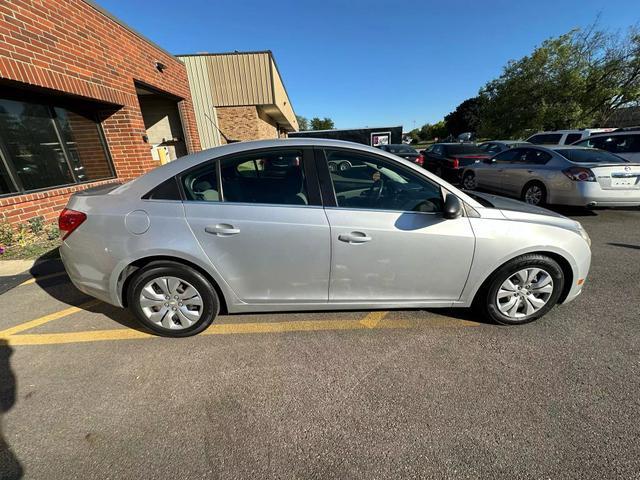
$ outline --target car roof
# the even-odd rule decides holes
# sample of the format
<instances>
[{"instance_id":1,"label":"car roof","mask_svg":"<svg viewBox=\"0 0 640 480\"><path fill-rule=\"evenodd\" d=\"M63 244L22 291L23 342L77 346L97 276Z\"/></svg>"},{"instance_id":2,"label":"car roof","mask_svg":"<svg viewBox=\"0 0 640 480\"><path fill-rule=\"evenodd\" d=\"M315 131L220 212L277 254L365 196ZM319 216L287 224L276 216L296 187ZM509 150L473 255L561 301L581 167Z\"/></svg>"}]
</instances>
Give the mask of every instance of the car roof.
<instances>
[{"instance_id":1,"label":"car roof","mask_svg":"<svg viewBox=\"0 0 640 480\"><path fill-rule=\"evenodd\" d=\"M483 142L482 143L482 144L491 143L513 144L530 144L524 140L488 140Z\"/></svg>"}]
</instances>

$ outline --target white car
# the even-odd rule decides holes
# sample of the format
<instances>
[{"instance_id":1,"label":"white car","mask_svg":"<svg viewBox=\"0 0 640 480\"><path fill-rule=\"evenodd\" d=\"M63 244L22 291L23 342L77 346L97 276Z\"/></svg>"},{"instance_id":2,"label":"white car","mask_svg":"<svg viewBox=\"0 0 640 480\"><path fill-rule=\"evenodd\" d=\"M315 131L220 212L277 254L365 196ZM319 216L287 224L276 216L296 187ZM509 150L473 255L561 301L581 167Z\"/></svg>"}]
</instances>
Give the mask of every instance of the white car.
<instances>
[{"instance_id":1,"label":"white car","mask_svg":"<svg viewBox=\"0 0 640 480\"><path fill-rule=\"evenodd\" d=\"M575 143L575 145L579 146L596 148L610 152L631 162L640 163L640 131L617 131L609 134L597 135Z\"/></svg>"},{"instance_id":2,"label":"white car","mask_svg":"<svg viewBox=\"0 0 640 480\"><path fill-rule=\"evenodd\" d=\"M578 129L564 130L548 131L538 132L530 137L525 141L533 144L544 145L569 145L589 137L593 135L610 132L615 130L615 128L595 128L593 129Z\"/></svg>"}]
</instances>

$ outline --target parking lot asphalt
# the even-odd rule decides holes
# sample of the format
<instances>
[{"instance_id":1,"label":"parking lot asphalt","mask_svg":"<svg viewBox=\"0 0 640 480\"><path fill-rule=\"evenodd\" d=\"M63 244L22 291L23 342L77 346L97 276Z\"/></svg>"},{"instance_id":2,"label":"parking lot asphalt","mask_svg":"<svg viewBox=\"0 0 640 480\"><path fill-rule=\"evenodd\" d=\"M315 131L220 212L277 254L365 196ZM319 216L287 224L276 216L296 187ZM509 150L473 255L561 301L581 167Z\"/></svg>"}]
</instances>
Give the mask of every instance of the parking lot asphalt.
<instances>
[{"instance_id":1,"label":"parking lot asphalt","mask_svg":"<svg viewBox=\"0 0 640 480\"><path fill-rule=\"evenodd\" d=\"M0 478L76 479L235 478L640 478L640 209L563 212L581 221L593 239L593 266L583 294L571 304L557 307L543 319L521 327L504 327L485 323L468 311L421 311L302 313L221 316L206 334L185 339L158 338L140 330L129 313L94 301L74 289L64 275L51 274L10 289L0 299Z\"/></svg>"}]
</instances>

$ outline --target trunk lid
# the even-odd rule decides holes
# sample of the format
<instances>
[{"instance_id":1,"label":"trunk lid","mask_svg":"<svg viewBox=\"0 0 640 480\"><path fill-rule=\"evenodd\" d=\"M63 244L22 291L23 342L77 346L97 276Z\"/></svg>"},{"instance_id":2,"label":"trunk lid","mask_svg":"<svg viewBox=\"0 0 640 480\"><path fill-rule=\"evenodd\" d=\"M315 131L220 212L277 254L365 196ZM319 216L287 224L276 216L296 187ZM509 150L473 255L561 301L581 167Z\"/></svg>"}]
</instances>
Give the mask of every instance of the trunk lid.
<instances>
[{"instance_id":1,"label":"trunk lid","mask_svg":"<svg viewBox=\"0 0 640 480\"><path fill-rule=\"evenodd\" d=\"M595 164L580 165L592 169L598 183L603 190L640 190L640 163L618 163L606 164L599 163Z\"/></svg>"}]
</instances>

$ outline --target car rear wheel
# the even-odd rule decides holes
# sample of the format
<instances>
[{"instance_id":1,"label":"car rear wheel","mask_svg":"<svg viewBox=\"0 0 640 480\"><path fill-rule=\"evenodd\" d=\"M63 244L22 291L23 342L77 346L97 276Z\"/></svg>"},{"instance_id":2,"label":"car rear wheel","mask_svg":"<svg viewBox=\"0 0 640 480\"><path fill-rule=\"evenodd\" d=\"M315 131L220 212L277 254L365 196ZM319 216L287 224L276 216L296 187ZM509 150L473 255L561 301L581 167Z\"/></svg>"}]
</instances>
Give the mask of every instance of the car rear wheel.
<instances>
[{"instance_id":1,"label":"car rear wheel","mask_svg":"<svg viewBox=\"0 0 640 480\"><path fill-rule=\"evenodd\" d=\"M537 182L532 182L524 186L521 197L523 201L531 205L540 206L546 204L546 198L547 194L546 189L541 183Z\"/></svg>"},{"instance_id":2,"label":"car rear wheel","mask_svg":"<svg viewBox=\"0 0 640 480\"><path fill-rule=\"evenodd\" d=\"M463 188L469 190L475 190L477 187L477 183L476 178L474 173L470 172L469 172L464 175L462 185L463 183Z\"/></svg>"},{"instance_id":3,"label":"car rear wheel","mask_svg":"<svg viewBox=\"0 0 640 480\"><path fill-rule=\"evenodd\" d=\"M536 254L527 254L512 260L504 265L493 274L481 290L476 298L476 305L487 318L500 324L513 325L528 323L545 315L557 302L563 289L565 279L562 269L556 261L548 256Z\"/></svg>"},{"instance_id":4,"label":"car rear wheel","mask_svg":"<svg viewBox=\"0 0 640 480\"><path fill-rule=\"evenodd\" d=\"M206 329L216 317L219 311L219 300L216 291L204 276L193 268L174 262L155 262L141 269L132 280L128 289L128 305L141 323L153 331L165 336L176 337L184 337L194 335Z\"/></svg>"}]
</instances>

